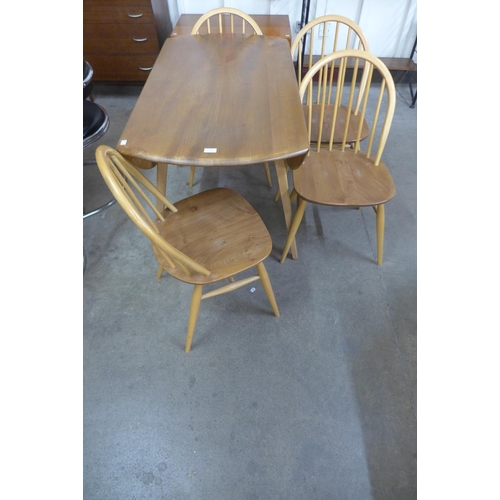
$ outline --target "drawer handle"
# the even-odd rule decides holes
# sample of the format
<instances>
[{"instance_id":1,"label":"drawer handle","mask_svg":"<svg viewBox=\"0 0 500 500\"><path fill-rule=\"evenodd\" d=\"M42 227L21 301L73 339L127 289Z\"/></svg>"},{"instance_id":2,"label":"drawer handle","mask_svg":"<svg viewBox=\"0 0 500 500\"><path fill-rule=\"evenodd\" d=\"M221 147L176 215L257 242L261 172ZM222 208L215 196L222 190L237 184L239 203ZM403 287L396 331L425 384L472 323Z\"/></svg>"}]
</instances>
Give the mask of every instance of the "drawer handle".
<instances>
[{"instance_id":1,"label":"drawer handle","mask_svg":"<svg viewBox=\"0 0 500 500\"><path fill-rule=\"evenodd\" d=\"M133 18L139 18L143 16L143 14L142 13L138 14L128 14L127 12L128 17Z\"/></svg>"},{"instance_id":2,"label":"drawer handle","mask_svg":"<svg viewBox=\"0 0 500 500\"><path fill-rule=\"evenodd\" d=\"M133 37L133 41L138 42L143 42L147 41L147 38L139 38Z\"/></svg>"},{"instance_id":3,"label":"drawer handle","mask_svg":"<svg viewBox=\"0 0 500 500\"><path fill-rule=\"evenodd\" d=\"M152 67L147 68L139 67L140 70L144 71L148 71L152 70Z\"/></svg>"}]
</instances>

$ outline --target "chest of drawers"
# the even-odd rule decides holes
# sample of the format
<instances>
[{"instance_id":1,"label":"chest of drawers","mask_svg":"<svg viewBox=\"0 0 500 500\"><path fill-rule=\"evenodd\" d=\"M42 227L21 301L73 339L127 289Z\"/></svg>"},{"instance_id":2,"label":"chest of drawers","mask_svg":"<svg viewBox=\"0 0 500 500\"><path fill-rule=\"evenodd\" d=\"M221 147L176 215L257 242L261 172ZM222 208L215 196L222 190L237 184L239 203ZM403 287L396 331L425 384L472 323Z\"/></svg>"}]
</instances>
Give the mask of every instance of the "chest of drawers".
<instances>
[{"instance_id":1,"label":"chest of drawers","mask_svg":"<svg viewBox=\"0 0 500 500\"><path fill-rule=\"evenodd\" d=\"M150 0L83 0L83 38L84 58L92 65L94 72L93 80L97 81L120 82L145 82L159 53L159 45L156 25Z\"/></svg>"}]
</instances>

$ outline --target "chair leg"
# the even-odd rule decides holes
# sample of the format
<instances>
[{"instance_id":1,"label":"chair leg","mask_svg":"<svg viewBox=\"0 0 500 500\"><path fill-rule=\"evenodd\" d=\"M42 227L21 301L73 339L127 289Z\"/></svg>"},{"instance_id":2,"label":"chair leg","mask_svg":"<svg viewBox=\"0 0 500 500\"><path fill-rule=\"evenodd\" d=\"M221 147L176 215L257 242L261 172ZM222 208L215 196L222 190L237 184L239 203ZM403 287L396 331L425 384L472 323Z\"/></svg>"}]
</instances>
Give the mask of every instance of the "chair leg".
<instances>
[{"instance_id":1,"label":"chair leg","mask_svg":"<svg viewBox=\"0 0 500 500\"><path fill-rule=\"evenodd\" d=\"M202 289L202 285L194 285L194 289L191 302L189 319L188 322L188 328L187 335L186 339L185 352L190 352L192 342L197 319L201 301Z\"/></svg>"},{"instance_id":2,"label":"chair leg","mask_svg":"<svg viewBox=\"0 0 500 500\"><path fill-rule=\"evenodd\" d=\"M290 201L293 201L294 197L298 194L297 193L294 187L290 195ZM280 197L279 186L278 188L275 195L274 200L276 203Z\"/></svg>"},{"instance_id":3,"label":"chair leg","mask_svg":"<svg viewBox=\"0 0 500 500\"><path fill-rule=\"evenodd\" d=\"M264 164L264 168L267 181L269 187L272 187L272 181L268 162L265 162Z\"/></svg>"},{"instance_id":4,"label":"chair leg","mask_svg":"<svg viewBox=\"0 0 500 500\"><path fill-rule=\"evenodd\" d=\"M191 165L190 175L189 184L189 188L192 188L193 186L194 178L196 167L192 166Z\"/></svg>"},{"instance_id":5,"label":"chair leg","mask_svg":"<svg viewBox=\"0 0 500 500\"><path fill-rule=\"evenodd\" d=\"M161 277L163 272L163 268L161 264L159 264L156 277L158 279L162 278Z\"/></svg>"},{"instance_id":6,"label":"chair leg","mask_svg":"<svg viewBox=\"0 0 500 500\"><path fill-rule=\"evenodd\" d=\"M168 164L162 163L157 163L157 173L156 186L163 195L166 195L167 180L168 168ZM163 202L157 198L156 203L156 207L161 213L165 208Z\"/></svg>"},{"instance_id":7,"label":"chair leg","mask_svg":"<svg viewBox=\"0 0 500 500\"><path fill-rule=\"evenodd\" d=\"M279 186L278 187L275 194L274 200L276 203L279 199L280 195Z\"/></svg>"},{"instance_id":8,"label":"chair leg","mask_svg":"<svg viewBox=\"0 0 500 500\"><path fill-rule=\"evenodd\" d=\"M307 203L303 198L298 197L298 203L296 212L292 222L281 258L280 263L284 263L289 250L294 239L299 226L303 217L304 213Z\"/></svg>"},{"instance_id":9,"label":"chair leg","mask_svg":"<svg viewBox=\"0 0 500 500\"><path fill-rule=\"evenodd\" d=\"M278 187L275 194L274 201L277 202L279 200L280 196L280 192L279 185ZM292 194L290 198L292 201L293 192L296 189L293 189ZM288 166L286 169L287 173L289 169L289 167Z\"/></svg>"},{"instance_id":10,"label":"chair leg","mask_svg":"<svg viewBox=\"0 0 500 500\"><path fill-rule=\"evenodd\" d=\"M264 289L272 308L274 313L276 317L280 317L280 315L271 284L268 274L263 262L260 262L256 267Z\"/></svg>"},{"instance_id":11,"label":"chair leg","mask_svg":"<svg viewBox=\"0 0 500 500\"><path fill-rule=\"evenodd\" d=\"M382 204L377 206L376 213L376 221L377 243L377 264L380 265L382 264L383 256L384 236L385 224L385 206Z\"/></svg>"}]
</instances>

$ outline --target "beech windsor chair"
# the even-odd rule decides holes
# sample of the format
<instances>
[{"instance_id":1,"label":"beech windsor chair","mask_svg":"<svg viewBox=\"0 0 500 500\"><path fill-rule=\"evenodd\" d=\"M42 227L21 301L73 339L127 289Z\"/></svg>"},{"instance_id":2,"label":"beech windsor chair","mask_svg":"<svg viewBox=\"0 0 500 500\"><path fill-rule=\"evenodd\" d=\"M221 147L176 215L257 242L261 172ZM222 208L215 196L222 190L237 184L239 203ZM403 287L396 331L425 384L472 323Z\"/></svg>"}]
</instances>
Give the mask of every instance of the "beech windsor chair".
<instances>
[{"instance_id":1,"label":"beech windsor chair","mask_svg":"<svg viewBox=\"0 0 500 500\"><path fill-rule=\"evenodd\" d=\"M325 56L340 50L353 49L369 51L368 42L360 26L346 17L335 15L327 15L314 19L302 28L293 42L291 48L292 59L297 58L297 68L298 82L300 87L305 69L311 69L313 64ZM347 143L355 142L359 118L359 109L363 92L360 92L355 107L349 120L351 128L346 139ZM317 138L317 129L320 118L320 108L319 103L322 77L321 69L318 80L318 92L315 105L312 106L312 137ZM338 106L336 124L339 129L343 128L346 118L347 109L340 99ZM329 142L330 131L327 126L323 131L321 142ZM324 111L329 119L333 116L334 105L327 105ZM321 40L316 43L321 43L320 54L314 56L316 35ZM368 128L366 122L362 131L362 137L368 136ZM363 73L361 87L365 85L367 74ZM329 85L332 89L333 72L330 72ZM303 60L307 54L307 61ZM304 113L308 108L304 106ZM334 136L340 136L337 132Z\"/></svg>"},{"instance_id":2,"label":"beech windsor chair","mask_svg":"<svg viewBox=\"0 0 500 500\"><path fill-rule=\"evenodd\" d=\"M377 245L377 264L382 265L385 221L385 203L395 196L395 187L390 172L381 159L390 129L394 113L396 98L394 82L389 71L382 61L366 51L354 50L341 50L323 58L313 66L302 80L299 91L302 101L306 97L308 111L306 120L311 146L309 153L303 165L293 172L294 189L298 197L297 209L292 222L280 262L284 262L304 214L307 202L323 205L360 208L364 206L372 206L376 213ZM320 74L319 110L320 118L315 138L312 134L313 77ZM359 93L362 93L361 108L356 133L356 139L352 148L347 147L351 131L350 121L353 107ZM346 121L340 135L337 135L338 105L344 89L347 85L348 98ZM338 82L334 95L334 113L330 119L324 109L330 104L331 95L328 83L329 74L334 71L338 71ZM369 117L371 122L366 152L360 151L363 123ZM363 89L356 81L361 66L367 71ZM328 145L322 143L323 126L330 130ZM381 83L372 84L375 70ZM351 81L349 85L347 67L352 67ZM334 142L340 142L340 148L333 148ZM367 113L369 102L371 112Z\"/></svg>"},{"instance_id":3,"label":"beech windsor chair","mask_svg":"<svg viewBox=\"0 0 500 500\"><path fill-rule=\"evenodd\" d=\"M200 29L205 23L208 34L215 33L223 33L227 26L226 19L229 14L230 27L229 25L229 33L235 33L235 17L241 21L241 33L246 34L246 24L248 24L250 32L257 35L263 35L262 31L254 19L243 11L234 8L224 7L220 7L209 11L200 17L191 30L191 35L199 34ZM268 186L272 188L272 181L268 161L264 165L264 169ZM196 167L192 166L190 173L189 187L193 187L194 178ZM217 24L212 29L210 20L215 17L219 18Z\"/></svg>"},{"instance_id":4,"label":"beech windsor chair","mask_svg":"<svg viewBox=\"0 0 500 500\"><path fill-rule=\"evenodd\" d=\"M253 32L253 34L262 35L263 33L255 20L249 15L238 9L227 7L222 7L213 9L207 12L200 17L191 30L191 35L200 34L199 31L203 24L206 23L207 33L212 33L210 18L218 17L218 24L215 26L216 30L214 33L224 33L225 24L223 21L223 15L229 14L230 18L230 33L235 33L234 21L234 17L241 19L242 29L242 33L246 34L246 24L248 24Z\"/></svg>"},{"instance_id":5,"label":"beech windsor chair","mask_svg":"<svg viewBox=\"0 0 500 500\"><path fill-rule=\"evenodd\" d=\"M296 67L298 82L300 86L306 70L312 68L313 64L325 56L340 50L353 49L369 51L368 42L360 26L353 21L346 17L337 15L325 15L312 20L301 29L293 41L291 48L292 59L296 60ZM325 119L320 116L321 108L319 101L321 92L322 76L322 69L318 77L316 102L312 104L311 138L318 138L317 132L320 120L324 121L321 142L329 143L330 127L335 109L334 104L327 104L324 108ZM346 140L349 145L355 142L360 118L359 109L363 92L360 92L354 108L349 119L349 129ZM337 106L337 117L335 122L337 129L334 134L335 138L340 137L346 122L347 114L347 108L341 97ZM369 132L367 124L364 120L360 139L366 138ZM336 75L330 72L329 88L331 93L333 81ZM367 73L363 73L361 84L362 90L366 84ZM307 120L308 106L303 105L304 115ZM278 190L275 194L275 202L280 198ZM313 54L318 47L319 54ZM294 190L292 196L296 195ZM339 142L335 139L335 144Z\"/></svg>"},{"instance_id":6,"label":"beech windsor chair","mask_svg":"<svg viewBox=\"0 0 500 500\"><path fill-rule=\"evenodd\" d=\"M263 262L272 251L272 243L268 230L260 217L250 204L236 192L226 188L218 188L199 193L172 204L145 176L117 151L108 146L102 145L96 149L96 158L101 174L115 198L134 223L151 241L154 254L159 263L157 279L166 271L178 280L194 285L188 323L185 351L190 352L201 300L232 291L260 279L274 314L279 317L279 311L268 275ZM234 275L256 266L257 275L234 281ZM229 279L229 283L202 295L203 286ZM167 208L160 212L150 199L151 194ZM148 214L147 208L154 214L155 220Z\"/></svg>"}]
</instances>

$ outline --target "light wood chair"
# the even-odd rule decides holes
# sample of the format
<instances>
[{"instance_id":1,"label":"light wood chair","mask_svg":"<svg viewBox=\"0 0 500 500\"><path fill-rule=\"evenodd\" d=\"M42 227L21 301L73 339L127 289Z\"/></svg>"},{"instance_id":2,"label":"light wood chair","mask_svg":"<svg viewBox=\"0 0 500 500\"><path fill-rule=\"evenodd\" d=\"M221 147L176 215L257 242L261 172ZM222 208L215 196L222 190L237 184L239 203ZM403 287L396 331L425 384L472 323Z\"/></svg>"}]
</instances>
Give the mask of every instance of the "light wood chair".
<instances>
[{"instance_id":1,"label":"light wood chair","mask_svg":"<svg viewBox=\"0 0 500 500\"><path fill-rule=\"evenodd\" d=\"M241 33L245 34L247 32L246 28L246 24L250 25L248 30L254 34L261 35L263 34L260 28L254 19L243 11L234 8L226 7L222 7L213 9L207 12L200 17L191 30L191 35L198 34L203 24L206 23L207 33L223 33L228 24L224 22L227 20L227 15L229 15L230 27L230 33L235 33L235 29L234 18L241 20ZM214 17L218 17L218 23L212 28L210 20Z\"/></svg>"},{"instance_id":2,"label":"light wood chair","mask_svg":"<svg viewBox=\"0 0 500 500\"><path fill-rule=\"evenodd\" d=\"M154 253L159 263L157 278L159 279L164 271L181 281L194 285L188 323L185 351L190 351L201 300L232 291L260 279L274 314L279 318L279 311L268 275L263 262L273 249L269 232L258 214L244 198L230 189L219 188L199 193L173 204L136 168L119 153L109 146L101 145L96 149L96 159L103 178L117 201L136 225L151 241ZM233 276L254 267L258 274L235 281ZM229 283L202 294L202 287L228 279ZM159 212L155 203L159 199L165 208Z\"/></svg>"},{"instance_id":3,"label":"light wood chair","mask_svg":"<svg viewBox=\"0 0 500 500\"><path fill-rule=\"evenodd\" d=\"M325 15L312 20L301 29L295 38L291 46L291 52L292 58L295 62L299 87L307 70L322 58L339 50L353 49L369 51L368 42L360 26L353 21L346 17L337 15ZM340 98L336 111L334 105L329 103L323 107L324 118L320 116L321 110L320 101L322 78L322 69L317 77L318 85L316 96L313 96L311 128L311 137L316 141L320 119L323 123L321 142L329 143L330 132L329 128L335 111L337 116L335 122L337 129L334 135L334 144L338 143L337 138L342 136L342 132L347 118L347 107ZM358 98L349 118L349 129L346 139L347 144L350 145L355 142L360 118L359 111L363 92L359 92ZM362 121L361 139L366 138L369 132L367 121ZM366 86L367 72L363 72L361 83L361 90ZM328 82L330 93L335 77L334 73L330 72L330 78ZM304 115L307 119L308 106L303 104ZM275 201L279 200L279 191L275 191Z\"/></svg>"},{"instance_id":4,"label":"light wood chair","mask_svg":"<svg viewBox=\"0 0 500 500\"><path fill-rule=\"evenodd\" d=\"M226 32L233 33L247 33L259 35L263 35L262 31L254 19L243 11L234 8L224 7L220 7L209 11L200 17L191 30L191 35L200 34L200 28L206 25L207 33L222 33ZM268 186L272 188L272 181L268 161L263 165ZM196 167L191 166L189 185L190 189L193 185ZM217 21L214 26L211 26L211 19L216 17ZM235 28L235 17L238 21ZM227 25L228 17L229 15L229 26ZM245 27L248 23L248 28Z\"/></svg>"},{"instance_id":5,"label":"light wood chair","mask_svg":"<svg viewBox=\"0 0 500 500\"><path fill-rule=\"evenodd\" d=\"M385 216L385 205L395 194L395 187L390 172L381 159L393 118L396 99L394 82L388 69L379 59L366 51L352 50L343 50L324 57L311 68L302 81L299 89L301 99L307 101L308 112L306 122L310 140L312 144L307 158L302 166L293 172L293 184L298 197L297 209L292 222L280 262L284 262L304 214L307 202L323 205L359 208L370 205L376 212L377 262L381 266L383 255ZM332 71L338 71L338 83L332 97L336 110L345 88L348 98L346 120L341 135L336 137L338 113L334 113L331 122L326 124L327 116L324 111L331 98L327 82ZM322 80L319 105L321 119L314 138L312 134L312 103L313 79L319 74ZM356 140L352 148L348 147L347 139L351 130L351 111L359 93L363 93L359 119L357 123ZM363 121L369 118L371 124L365 152L360 151ZM357 82L361 66L368 71L364 89ZM328 126L330 131L329 143L324 145L320 139L323 132L323 126ZM334 149L333 144L340 141L340 147ZM352 66L352 75L348 75L347 68Z\"/></svg>"},{"instance_id":6,"label":"light wood chair","mask_svg":"<svg viewBox=\"0 0 500 500\"><path fill-rule=\"evenodd\" d=\"M326 15L317 18L305 25L297 35L292 44L291 49L292 58L297 61L297 72L299 87L305 71L309 70L319 60L327 55L340 50L353 49L369 51L368 42L360 26L346 17L335 15ZM355 142L356 138L354 131L357 131L359 118L359 109L362 95L361 91L349 121L351 128L347 137L347 143ZM317 138L317 130L320 118L320 108L319 104L321 85L319 85L315 104L312 105L312 137ZM338 128L342 129L345 123L347 109L340 99L336 122ZM329 105L324 108L327 118L332 118L334 111L334 105ZM328 127L324 127L321 142L328 142L330 134ZM368 135L368 128L365 122L361 133L363 138ZM362 82L363 89L366 81L367 73L363 73ZM329 86L332 87L333 72L330 72ZM321 70L318 80L321 84ZM319 54L314 54L318 46ZM325 120L327 126L330 120ZM304 113L308 108L304 106Z\"/></svg>"}]
</instances>

